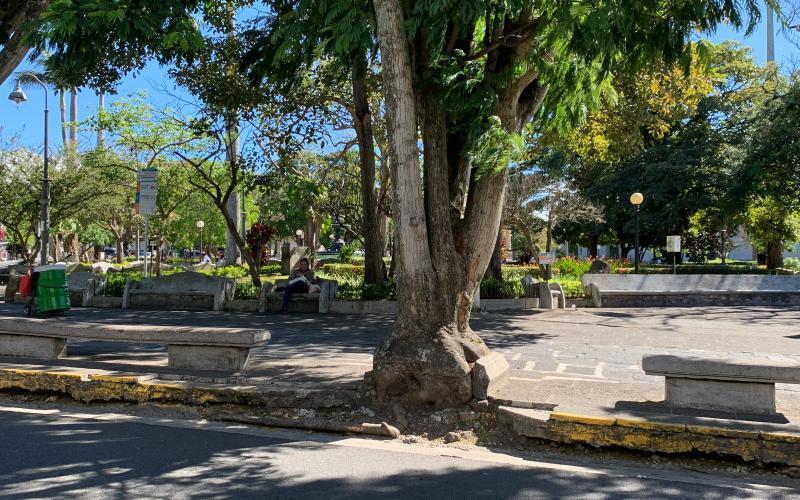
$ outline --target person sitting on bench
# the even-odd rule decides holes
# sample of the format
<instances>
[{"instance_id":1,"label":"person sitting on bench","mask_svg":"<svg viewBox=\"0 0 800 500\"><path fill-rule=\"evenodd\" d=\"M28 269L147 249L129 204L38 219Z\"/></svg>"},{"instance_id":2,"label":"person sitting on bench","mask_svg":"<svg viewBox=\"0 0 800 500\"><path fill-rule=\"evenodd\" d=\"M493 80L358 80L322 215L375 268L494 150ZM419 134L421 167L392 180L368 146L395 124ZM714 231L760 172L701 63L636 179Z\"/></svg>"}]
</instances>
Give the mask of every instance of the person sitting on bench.
<instances>
[{"instance_id":1,"label":"person sitting on bench","mask_svg":"<svg viewBox=\"0 0 800 500\"><path fill-rule=\"evenodd\" d=\"M288 312L288 306L292 293L308 293L310 286L315 283L315 276L313 271L309 266L309 261L306 257L299 261L299 268L290 274L288 284L284 290L283 295L283 304L280 312L284 314Z\"/></svg>"}]
</instances>

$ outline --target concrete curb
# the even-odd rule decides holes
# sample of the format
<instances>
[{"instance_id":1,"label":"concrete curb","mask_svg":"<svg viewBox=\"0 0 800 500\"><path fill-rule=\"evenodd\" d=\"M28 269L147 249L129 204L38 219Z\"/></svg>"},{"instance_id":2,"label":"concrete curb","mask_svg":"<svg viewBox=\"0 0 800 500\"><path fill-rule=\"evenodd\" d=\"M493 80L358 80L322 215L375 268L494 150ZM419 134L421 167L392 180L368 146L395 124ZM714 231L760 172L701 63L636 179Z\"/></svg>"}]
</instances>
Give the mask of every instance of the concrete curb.
<instances>
[{"instance_id":1,"label":"concrete curb","mask_svg":"<svg viewBox=\"0 0 800 500\"><path fill-rule=\"evenodd\" d=\"M203 417L224 421L327 432L363 434L396 438L400 436L400 431L383 420L365 405L357 391L342 389L315 389L283 387L219 387L182 382L168 383L156 380L154 375L87 374L64 371L7 368L0 370L0 390L15 390L36 393L51 393L62 394L84 403L97 402L168 403L195 406ZM367 421L378 419L377 423Z\"/></svg>"},{"instance_id":2,"label":"concrete curb","mask_svg":"<svg viewBox=\"0 0 800 500\"><path fill-rule=\"evenodd\" d=\"M85 374L62 371L15 369L0 369L0 390L7 389L37 392L60 393L82 402L108 402L113 401L139 403L149 402L197 405L214 404L229 404L275 408L308 408L323 409L345 407L357 407L360 403L360 395L356 390L338 389L316 389L272 386L258 387L245 385L235 387L177 381L156 380L154 375L131 375Z\"/></svg>"},{"instance_id":3,"label":"concrete curb","mask_svg":"<svg viewBox=\"0 0 800 500\"><path fill-rule=\"evenodd\" d=\"M722 456L731 456L746 461L794 466L800 466L800 434L795 433L737 429L707 425L697 425L608 416L599 416L514 408L500 406L497 411L498 421L522 436L566 443L578 443L598 447L619 447L631 450L669 454L694 453Z\"/></svg>"}]
</instances>

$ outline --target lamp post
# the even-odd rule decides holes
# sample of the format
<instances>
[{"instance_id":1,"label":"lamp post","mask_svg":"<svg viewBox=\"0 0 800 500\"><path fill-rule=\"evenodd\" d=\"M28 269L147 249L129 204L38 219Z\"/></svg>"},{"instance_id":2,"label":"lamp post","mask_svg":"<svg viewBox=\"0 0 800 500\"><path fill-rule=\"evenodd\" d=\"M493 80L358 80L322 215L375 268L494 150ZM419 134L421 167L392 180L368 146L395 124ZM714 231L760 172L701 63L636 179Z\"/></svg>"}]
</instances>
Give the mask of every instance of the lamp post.
<instances>
[{"instance_id":1,"label":"lamp post","mask_svg":"<svg viewBox=\"0 0 800 500\"><path fill-rule=\"evenodd\" d=\"M640 206L644 199L643 195L639 192L635 192L630 196L630 200L631 204L635 206L636 221L635 240L635 273L639 273L639 265L640 261L639 250L640 246L639 241L639 220Z\"/></svg>"},{"instance_id":2,"label":"lamp post","mask_svg":"<svg viewBox=\"0 0 800 500\"><path fill-rule=\"evenodd\" d=\"M45 96L44 117L44 161L43 176L41 182L40 207L41 243L41 248L40 261L41 265L46 265L48 257L49 235L50 199L49 178L49 156L48 152L49 146L48 135L48 114L49 114L47 86L40 80L35 75L31 75L34 81L43 87ZM18 105L28 100L27 97L18 83L16 88L9 96L9 100Z\"/></svg>"},{"instance_id":3,"label":"lamp post","mask_svg":"<svg viewBox=\"0 0 800 500\"><path fill-rule=\"evenodd\" d=\"M203 244L203 233L204 225L205 227L204 221L201 220L197 221L196 226L199 229L200 233L200 248L201 256L200 258L202 262Z\"/></svg>"}]
</instances>

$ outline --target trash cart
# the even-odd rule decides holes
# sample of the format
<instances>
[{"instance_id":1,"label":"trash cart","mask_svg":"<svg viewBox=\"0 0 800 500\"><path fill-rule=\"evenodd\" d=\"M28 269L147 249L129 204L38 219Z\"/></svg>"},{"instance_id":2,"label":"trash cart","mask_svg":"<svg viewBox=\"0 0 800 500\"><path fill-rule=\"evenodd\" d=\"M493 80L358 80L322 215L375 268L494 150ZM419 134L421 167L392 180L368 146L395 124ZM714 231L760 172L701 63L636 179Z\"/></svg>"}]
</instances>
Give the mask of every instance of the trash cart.
<instances>
[{"instance_id":1,"label":"trash cart","mask_svg":"<svg viewBox=\"0 0 800 500\"><path fill-rule=\"evenodd\" d=\"M69 294L66 276L66 266L58 264L54 265L41 266L34 268L31 280L31 297L25 309L26 315L61 315L70 308Z\"/></svg>"}]
</instances>

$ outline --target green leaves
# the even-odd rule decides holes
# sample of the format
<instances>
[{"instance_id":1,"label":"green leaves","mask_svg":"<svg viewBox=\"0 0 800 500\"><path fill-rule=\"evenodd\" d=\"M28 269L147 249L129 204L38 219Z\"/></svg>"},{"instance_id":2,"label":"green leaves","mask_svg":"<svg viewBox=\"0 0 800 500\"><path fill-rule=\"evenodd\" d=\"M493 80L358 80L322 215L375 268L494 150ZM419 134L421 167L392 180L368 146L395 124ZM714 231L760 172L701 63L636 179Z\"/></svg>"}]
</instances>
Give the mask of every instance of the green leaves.
<instances>
[{"instance_id":1,"label":"green leaves","mask_svg":"<svg viewBox=\"0 0 800 500\"><path fill-rule=\"evenodd\" d=\"M493 116L488 118L489 126L471 145L469 156L477 177L487 174L500 172L509 167L512 163L520 158L525 147L524 141L521 134L511 133L504 128L499 117Z\"/></svg>"}]
</instances>

